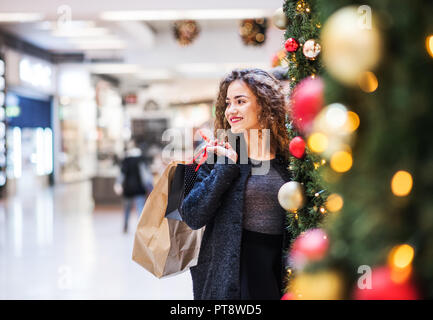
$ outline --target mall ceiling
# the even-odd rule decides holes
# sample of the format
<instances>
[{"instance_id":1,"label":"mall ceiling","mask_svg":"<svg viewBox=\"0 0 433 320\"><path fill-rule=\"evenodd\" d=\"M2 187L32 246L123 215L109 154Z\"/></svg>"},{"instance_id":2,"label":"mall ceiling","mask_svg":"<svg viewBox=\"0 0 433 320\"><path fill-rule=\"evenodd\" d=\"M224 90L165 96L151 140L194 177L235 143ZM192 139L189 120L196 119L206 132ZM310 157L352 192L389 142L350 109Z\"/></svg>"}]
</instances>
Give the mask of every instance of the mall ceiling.
<instances>
[{"instance_id":1,"label":"mall ceiling","mask_svg":"<svg viewBox=\"0 0 433 320\"><path fill-rule=\"evenodd\" d=\"M237 65L269 65L272 54L280 48L284 33L270 24L265 44L259 48L244 46L239 36L239 21L245 18L270 17L275 10L282 5L283 0L227 0L211 1L207 0L183 1L170 0L162 1L124 0L120 1L84 0L70 0L65 6L65 1L43 0L32 2L25 0L0 2L0 29L45 50L55 53L84 53L87 62L100 62L91 66L95 68L95 73L116 74L120 77L133 78L144 80L172 78L174 76L187 76L195 78L210 77L219 77L223 71ZM180 47L174 38L172 28L174 20L189 18L197 20L201 30L200 34L193 44L187 47Z\"/></svg>"}]
</instances>

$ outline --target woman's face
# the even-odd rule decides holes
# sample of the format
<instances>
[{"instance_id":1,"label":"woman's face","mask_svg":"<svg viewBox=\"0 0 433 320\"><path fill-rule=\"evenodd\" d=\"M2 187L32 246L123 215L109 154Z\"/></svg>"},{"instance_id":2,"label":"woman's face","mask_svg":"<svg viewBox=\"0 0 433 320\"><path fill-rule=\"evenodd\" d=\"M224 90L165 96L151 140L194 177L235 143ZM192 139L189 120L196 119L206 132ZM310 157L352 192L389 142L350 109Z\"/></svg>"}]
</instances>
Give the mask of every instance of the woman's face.
<instances>
[{"instance_id":1,"label":"woman's face","mask_svg":"<svg viewBox=\"0 0 433 320\"><path fill-rule=\"evenodd\" d=\"M259 129L258 114L260 107L257 103L255 95L244 82L240 80L236 80L230 84L227 90L226 103L225 116L231 127L232 133L241 133L250 129Z\"/></svg>"}]
</instances>

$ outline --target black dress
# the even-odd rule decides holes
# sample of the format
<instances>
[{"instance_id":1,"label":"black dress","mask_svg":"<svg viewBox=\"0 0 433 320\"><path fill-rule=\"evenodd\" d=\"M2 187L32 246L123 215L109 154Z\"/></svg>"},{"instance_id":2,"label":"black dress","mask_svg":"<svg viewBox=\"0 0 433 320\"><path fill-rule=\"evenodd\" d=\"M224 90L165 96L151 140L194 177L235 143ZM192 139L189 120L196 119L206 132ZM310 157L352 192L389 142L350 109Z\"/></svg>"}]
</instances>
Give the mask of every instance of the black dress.
<instances>
[{"instance_id":1,"label":"black dress","mask_svg":"<svg viewBox=\"0 0 433 320\"><path fill-rule=\"evenodd\" d=\"M278 300L281 298L282 284L281 274L282 262L281 254L282 250L282 235L274 235L255 232L243 229L242 240L240 282L241 280L241 299L250 300L260 299L265 300Z\"/></svg>"},{"instance_id":2,"label":"black dress","mask_svg":"<svg viewBox=\"0 0 433 320\"><path fill-rule=\"evenodd\" d=\"M271 165L275 159L259 161L251 161L254 167L263 162L268 161L269 169L266 174L260 175L251 175L248 179L245 192L245 201L243 217L243 224L241 248L240 275L240 298L248 300L260 299L267 300L277 300L281 299L282 293L282 264L283 228L285 216L285 210L281 208L278 202L278 191L284 181L275 169Z\"/></svg>"}]
</instances>

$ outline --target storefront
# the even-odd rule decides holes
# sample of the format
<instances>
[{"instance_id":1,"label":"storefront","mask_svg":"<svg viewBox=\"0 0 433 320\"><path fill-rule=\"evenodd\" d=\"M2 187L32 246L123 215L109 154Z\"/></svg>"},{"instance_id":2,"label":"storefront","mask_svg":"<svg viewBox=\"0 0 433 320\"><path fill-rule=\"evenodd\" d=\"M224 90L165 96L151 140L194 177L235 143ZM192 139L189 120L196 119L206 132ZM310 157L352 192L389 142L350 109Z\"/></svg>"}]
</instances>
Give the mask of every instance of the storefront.
<instances>
[{"instance_id":1,"label":"storefront","mask_svg":"<svg viewBox=\"0 0 433 320\"><path fill-rule=\"evenodd\" d=\"M218 84L216 81L199 81L190 80L186 81L173 82L168 84L152 84L150 88L139 91L137 95L137 100L135 103L126 105L126 113L131 125L131 135L136 141L150 149L162 151L168 144L173 150L170 154L164 153L164 161L166 164L171 160L179 160L184 159L191 154L197 145L194 141L194 133L200 128L213 129L212 106L216 88ZM200 90L196 89L200 86Z\"/></svg>"},{"instance_id":2,"label":"storefront","mask_svg":"<svg viewBox=\"0 0 433 320\"><path fill-rule=\"evenodd\" d=\"M3 55L0 54L0 198L2 197L5 189L6 181L6 119L5 102L6 92L5 69L5 61Z\"/></svg>"},{"instance_id":3,"label":"storefront","mask_svg":"<svg viewBox=\"0 0 433 320\"><path fill-rule=\"evenodd\" d=\"M9 194L46 186L54 183L53 168L54 159L53 154L53 104L55 93L55 68L50 62L9 49L7 49L5 55L6 72L5 77L7 88L4 101L5 108L4 116L6 124L6 148L7 152L6 161L7 190Z\"/></svg>"},{"instance_id":4,"label":"storefront","mask_svg":"<svg viewBox=\"0 0 433 320\"><path fill-rule=\"evenodd\" d=\"M97 146L97 132L96 128L97 114L97 110L95 98L95 90L90 73L84 65L70 64L62 64L58 66L58 92L59 96L58 105L58 126L59 136L57 142L57 148L58 160L55 165L55 169L58 174L58 181L62 183L71 183L89 180L96 174L97 164L96 160Z\"/></svg>"},{"instance_id":5,"label":"storefront","mask_svg":"<svg viewBox=\"0 0 433 320\"><path fill-rule=\"evenodd\" d=\"M58 65L58 87L59 101L58 114L60 135L59 139L57 171L60 183L70 183L88 181L92 181L92 195L95 204L119 204L121 199L114 193L113 186L119 174L119 167L117 161L123 155L124 141L130 137L124 135L124 111L120 94L115 86L90 72L88 66L81 64L68 63Z\"/></svg>"},{"instance_id":6,"label":"storefront","mask_svg":"<svg viewBox=\"0 0 433 320\"><path fill-rule=\"evenodd\" d=\"M95 204L121 204L121 197L114 192L114 185L120 174L120 169L118 161L123 155L125 143L129 138L129 129L125 126L124 117L124 109L122 105L122 99L117 87L114 84L95 76L93 80L96 90L95 94L97 110L96 119L96 171L92 181L92 193Z\"/></svg>"}]
</instances>

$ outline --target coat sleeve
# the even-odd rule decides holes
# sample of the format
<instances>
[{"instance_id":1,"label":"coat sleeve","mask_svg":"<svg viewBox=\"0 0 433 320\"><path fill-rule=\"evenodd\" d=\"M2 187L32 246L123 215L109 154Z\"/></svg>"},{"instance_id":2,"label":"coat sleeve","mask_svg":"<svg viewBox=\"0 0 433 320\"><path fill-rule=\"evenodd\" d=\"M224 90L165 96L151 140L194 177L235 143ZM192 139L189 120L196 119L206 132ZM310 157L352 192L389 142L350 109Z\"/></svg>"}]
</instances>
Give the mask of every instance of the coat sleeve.
<instances>
[{"instance_id":1,"label":"coat sleeve","mask_svg":"<svg viewBox=\"0 0 433 320\"><path fill-rule=\"evenodd\" d=\"M229 188L232 183L240 174L240 165L230 161L227 163L215 163L212 169L206 163L200 167L197 173L197 177L194 185L190 193L186 196L181 205L181 215L184 222L192 229L199 229L206 225L214 216L220 206L224 192Z\"/></svg>"}]
</instances>

